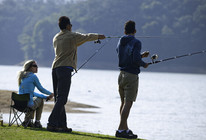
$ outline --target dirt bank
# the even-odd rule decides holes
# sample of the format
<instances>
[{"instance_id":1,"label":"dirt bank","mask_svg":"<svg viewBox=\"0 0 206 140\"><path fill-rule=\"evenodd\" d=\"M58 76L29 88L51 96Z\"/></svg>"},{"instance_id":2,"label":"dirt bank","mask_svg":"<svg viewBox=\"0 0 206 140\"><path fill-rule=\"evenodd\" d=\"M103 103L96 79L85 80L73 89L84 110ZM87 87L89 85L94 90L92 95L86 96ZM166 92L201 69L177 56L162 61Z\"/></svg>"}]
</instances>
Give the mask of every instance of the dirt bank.
<instances>
[{"instance_id":1,"label":"dirt bank","mask_svg":"<svg viewBox=\"0 0 206 140\"><path fill-rule=\"evenodd\" d=\"M83 109L94 108L98 108L100 107L85 104L69 101L68 101L65 107L66 108L66 112L69 113L94 113L96 112L87 111ZM4 90L0 90L0 110L5 113L8 113L10 110L11 98L11 94L13 91ZM54 101L52 100L48 102L45 102L44 107L44 112L51 112L53 108L54 104ZM14 92L16 92L15 90Z\"/></svg>"}]
</instances>

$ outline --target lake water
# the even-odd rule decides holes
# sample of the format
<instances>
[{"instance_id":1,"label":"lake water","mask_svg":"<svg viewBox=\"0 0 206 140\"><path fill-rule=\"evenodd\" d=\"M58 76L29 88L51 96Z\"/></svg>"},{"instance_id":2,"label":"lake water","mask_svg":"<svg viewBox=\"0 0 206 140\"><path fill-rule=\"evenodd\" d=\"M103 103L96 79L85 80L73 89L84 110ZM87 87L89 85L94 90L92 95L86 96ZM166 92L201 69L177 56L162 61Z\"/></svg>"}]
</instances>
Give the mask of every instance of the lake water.
<instances>
[{"instance_id":1,"label":"lake water","mask_svg":"<svg viewBox=\"0 0 206 140\"><path fill-rule=\"evenodd\" d=\"M167 73L143 72L139 75L140 78L139 93L136 101L133 105L128 121L129 127L135 133L137 133L140 138L151 140L202 140L206 139L206 75L199 74ZM119 72L117 71L95 70L81 70L72 77L72 84L69 96L69 100L82 103L93 105L100 107L95 109L86 109L86 110L98 112L94 114L77 114L67 113L68 127L72 127L76 131L90 132L103 134L114 135L119 123L119 113L120 99L118 93L117 79ZM0 89L13 90L18 90L16 77L18 72L22 68L18 66L0 66ZM40 81L45 88L52 91L51 72L51 68L41 68L40 66L38 74ZM50 113L43 112L41 123L46 127L48 117ZM8 114L4 114L4 121L8 122Z\"/></svg>"}]
</instances>

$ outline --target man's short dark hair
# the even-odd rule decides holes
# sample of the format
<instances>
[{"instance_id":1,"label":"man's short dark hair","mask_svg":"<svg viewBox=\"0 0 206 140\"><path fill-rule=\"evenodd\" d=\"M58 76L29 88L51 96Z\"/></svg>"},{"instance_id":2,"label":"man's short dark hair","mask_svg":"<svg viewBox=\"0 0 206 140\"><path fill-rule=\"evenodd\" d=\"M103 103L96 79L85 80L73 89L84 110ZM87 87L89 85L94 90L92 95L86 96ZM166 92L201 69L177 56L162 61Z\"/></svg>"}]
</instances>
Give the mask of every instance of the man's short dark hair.
<instances>
[{"instance_id":1,"label":"man's short dark hair","mask_svg":"<svg viewBox=\"0 0 206 140\"><path fill-rule=\"evenodd\" d=\"M126 22L125 25L124 30L125 28L125 34L128 34L135 33L135 22L130 20Z\"/></svg>"},{"instance_id":2,"label":"man's short dark hair","mask_svg":"<svg viewBox=\"0 0 206 140\"><path fill-rule=\"evenodd\" d=\"M70 23L70 19L69 18L65 16L61 16L59 19L59 27L61 30L66 29L67 25L68 25L72 24Z\"/></svg>"}]
</instances>

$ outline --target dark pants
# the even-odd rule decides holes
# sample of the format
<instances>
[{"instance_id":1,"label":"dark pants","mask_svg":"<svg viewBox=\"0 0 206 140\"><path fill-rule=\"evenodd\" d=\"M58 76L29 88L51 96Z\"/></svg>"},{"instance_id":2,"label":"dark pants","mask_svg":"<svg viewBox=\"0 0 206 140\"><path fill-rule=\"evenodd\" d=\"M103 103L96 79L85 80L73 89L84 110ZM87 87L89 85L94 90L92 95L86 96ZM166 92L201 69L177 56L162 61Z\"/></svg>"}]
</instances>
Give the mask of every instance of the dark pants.
<instances>
[{"instance_id":1,"label":"dark pants","mask_svg":"<svg viewBox=\"0 0 206 140\"><path fill-rule=\"evenodd\" d=\"M71 74L72 70L66 67L59 67L52 70L53 88L54 92L55 104L53 109L48 120L48 126L57 127L67 127L67 121L66 117L65 104L67 103L68 97L69 92L71 83Z\"/></svg>"}]
</instances>

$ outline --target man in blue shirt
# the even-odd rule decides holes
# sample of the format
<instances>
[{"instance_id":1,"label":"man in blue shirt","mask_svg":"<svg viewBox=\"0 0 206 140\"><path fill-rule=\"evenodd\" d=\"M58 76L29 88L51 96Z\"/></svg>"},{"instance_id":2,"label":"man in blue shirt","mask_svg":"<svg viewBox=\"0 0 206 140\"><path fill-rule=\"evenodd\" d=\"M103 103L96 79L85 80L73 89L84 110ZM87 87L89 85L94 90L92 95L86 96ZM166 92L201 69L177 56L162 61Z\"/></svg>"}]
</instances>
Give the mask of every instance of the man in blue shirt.
<instances>
[{"instance_id":1,"label":"man in blue shirt","mask_svg":"<svg viewBox=\"0 0 206 140\"><path fill-rule=\"evenodd\" d=\"M133 132L128 128L127 121L133 102L136 100L138 89L138 79L139 81L138 75L140 72L140 68L141 66L145 68L147 68L149 64L142 61L142 57L146 57L150 54L149 53L148 51L144 52L141 54L141 42L137 39L135 37L136 30L135 27L135 22L133 21L127 21L125 25L125 33L126 35L121 38L120 39L117 46L117 50L119 61L119 66L120 72L118 80L119 88L119 92L121 100L120 113L120 122L118 130L117 130L115 135L116 137L127 138L132 138L136 139L137 135L133 134Z\"/></svg>"}]
</instances>

